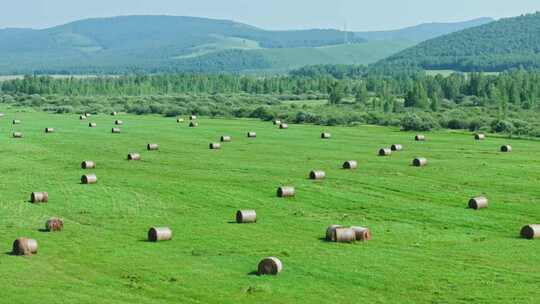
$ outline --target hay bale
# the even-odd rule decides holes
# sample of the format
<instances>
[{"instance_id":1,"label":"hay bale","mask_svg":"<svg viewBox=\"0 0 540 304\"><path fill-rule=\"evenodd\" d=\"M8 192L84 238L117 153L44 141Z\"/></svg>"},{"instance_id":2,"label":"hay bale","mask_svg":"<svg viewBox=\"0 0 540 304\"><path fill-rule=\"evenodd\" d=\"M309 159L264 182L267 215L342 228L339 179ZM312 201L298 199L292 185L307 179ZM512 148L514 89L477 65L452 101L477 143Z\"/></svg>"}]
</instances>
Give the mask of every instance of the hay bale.
<instances>
[{"instance_id":1,"label":"hay bale","mask_svg":"<svg viewBox=\"0 0 540 304\"><path fill-rule=\"evenodd\" d=\"M81 183L84 184L93 184L97 183L97 176L94 174L86 174L81 177Z\"/></svg>"},{"instance_id":2,"label":"hay bale","mask_svg":"<svg viewBox=\"0 0 540 304\"><path fill-rule=\"evenodd\" d=\"M413 166L420 167L426 166L428 163L427 159L426 158L418 157L413 160Z\"/></svg>"},{"instance_id":3,"label":"hay bale","mask_svg":"<svg viewBox=\"0 0 540 304\"><path fill-rule=\"evenodd\" d=\"M90 122L88 126L91 128L96 128L97 126L97 124L93 122L91 122L91 124Z\"/></svg>"},{"instance_id":4,"label":"hay bale","mask_svg":"<svg viewBox=\"0 0 540 304\"><path fill-rule=\"evenodd\" d=\"M159 145L157 144L149 143L151 144L147 144L147 150L151 151L155 151L159 149Z\"/></svg>"},{"instance_id":5,"label":"hay bale","mask_svg":"<svg viewBox=\"0 0 540 304\"><path fill-rule=\"evenodd\" d=\"M388 156L392 154L392 150L388 148L381 148L379 151L379 156Z\"/></svg>"},{"instance_id":6,"label":"hay bale","mask_svg":"<svg viewBox=\"0 0 540 304\"><path fill-rule=\"evenodd\" d=\"M354 230L350 228L336 228L333 233L334 233L333 239L337 242L345 242L350 243L356 241L356 234Z\"/></svg>"},{"instance_id":7,"label":"hay bale","mask_svg":"<svg viewBox=\"0 0 540 304\"><path fill-rule=\"evenodd\" d=\"M247 137L250 138L256 138L257 136L256 132L251 131L247 133Z\"/></svg>"},{"instance_id":8,"label":"hay bale","mask_svg":"<svg viewBox=\"0 0 540 304\"><path fill-rule=\"evenodd\" d=\"M334 225L329 226L326 231L326 240L328 241L335 242L335 230L338 228L343 228L341 227L343 226L334 224Z\"/></svg>"},{"instance_id":9,"label":"hay bale","mask_svg":"<svg viewBox=\"0 0 540 304\"><path fill-rule=\"evenodd\" d=\"M49 196L47 192L32 192L31 195L30 201L33 203L47 203L49 198Z\"/></svg>"},{"instance_id":10,"label":"hay bale","mask_svg":"<svg viewBox=\"0 0 540 304\"><path fill-rule=\"evenodd\" d=\"M258 274L261 275L275 275L279 274L282 270L283 269L283 265L281 261L278 258L274 257L267 257L260 261L258 265Z\"/></svg>"},{"instance_id":11,"label":"hay bale","mask_svg":"<svg viewBox=\"0 0 540 304\"><path fill-rule=\"evenodd\" d=\"M254 210L238 210L236 214L236 222L239 223L256 223L256 217L257 219L256 211Z\"/></svg>"},{"instance_id":12,"label":"hay bale","mask_svg":"<svg viewBox=\"0 0 540 304\"><path fill-rule=\"evenodd\" d=\"M139 153L130 153L127 155L127 159L130 161L138 161L142 158L141 157Z\"/></svg>"},{"instance_id":13,"label":"hay bale","mask_svg":"<svg viewBox=\"0 0 540 304\"><path fill-rule=\"evenodd\" d=\"M91 117L93 115L90 113L85 113L84 115L87 117Z\"/></svg>"},{"instance_id":14,"label":"hay bale","mask_svg":"<svg viewBox=\"0 0 540 304\"><path fill-rule=\"evenodd\" d=\"M210 149L215 150L221 149L221 144L219 143L210 143L209 146Z\"/></svg>"},{"instance_id":15,"label":"hay bale","mask_svg":"<svg viewBox=\"0 0 540 304\"><path fill-rule=\"evenodd\" d=\"M86 160L81 163L81 168L84 169L92 169L96 168L96 163L94 161Z\"/></svg>"},{"instance_id":16,"label":"hay bale","mask_svg":"<svg viewBox=\"0 0 540 304\"><path fill-rule=\"evenodd\" d=\"M321 133L321 138L324 139L329 139L331 138L331 134L326 132L322 132L324 133Z\"/></svg>"},{"instance_id":17,"label":"hay bale","mask_svg":"<svg viewBox=\"0 0 540 304\"><path fill-rule=\"evenodd\" d=\"M275 125L279 125L283 122L280 120L274 120L273 123Z\"/></svg>"},{"instance_id":18,"label":"hay bale","mask_svg":"<svg viewBox=\"0 0 540 304\"><path fill-rule=\"evenodd\" d=\"M111 133L116 134L121 133L121 129L119 128L112 128L111 131Z\"/></svg>"},{"instance_id":19,"label":"hay bale","mask_svg":"<svg viewBox=\"0 0 540 304\"><path fill-rule=\"evenodd\" d=\"M372 239L372 237L371 232L369 228L357 226L354 226L350 228L355 232L355 239L358 241L368 241Z\"/></svg>"},{"instance_id":20,"label":"hay bale","mask_svg":"<svg viewBox=\"0 0 540 304\"><path fill-rule=\"evenodd\" d=\"M500 150L502 152L503 152L507 153L512 152L512 147L509 145L503 145Z\"/></svg>"},{"instance_id":21,"label":"hay bale","mask_svg":"<svg viewBox=\"0 0 540 304\"><path fill-rule=\"evenodd\" d=\"M148 234L148 241L153 242L164 241L168 241L172 239L172 231L170 228L166 227L153 227L149 229Z\"/></svg>"},{"instance_id":22,"label":"hay bale","mask_svg":"<svg viewBox=\"0 0 540 304\"><path fill-rule=\"evenodd\" d=\"M425 141L426 139L425 135L419 134L415 136L415 141Z\"/></svg>"},{"instance_id":23,"label":"hay bale","mask_svg":"<svg viewBox=\"0 0 540 304\"><path fill-rule=\"evenodd\" d=\"M279 129L288 129L288 124L284 123L282 123L279 125Z\"/></svg>"},{"instance_id":24,"label":"hay bale","mask_svg":"<svg viewBox=\"0 0 540 304\"><path fill-rule=\"evenodd\" d=\"M79 118L81 120L85 120L88 118L84 115L80 115Z\"/></svg>"},{"instance_id":25,"label":"hay bale","mask_svg":"<svg viewBox=\"0 0 540 304\"><path fill-rule=\"evenodd\" d=\"M280 197L284 198L287 197L291 197L295 196L295 188L291 186L282 186L277 189L277 196Z\"/></svg>"},{"instance_id":26,"label":"hay bale","mask_svg":"<svg viewBox=\"0 0 540 304\"><path fill-rule=\"evenodd\" d=\"M471 198L468 203L468 207L476 210L486 208L488 207L488 199L485 197L474 197L476 198Z\"/></svg>"},{"instance_id":27,"label":"hay bale","mask_svg":"<svg viewBox=\"0 0 540 304\"><path fill-rule=\"evenodd\" d=\"M54 128L45 128L45 133L54 133L55 132Z\"/></svg>"},{"instance_id":28,"label":"hay bale","mask_svg":"<svg viewBox=\"0 0 540 304\"><path fill-rule=\"evenodd\" d=\"M477 135L476 133L474 137L475 139L476 140L484 140L486 138L485 134L479 133Z\"/></svg>"},{"instance_id":29,"label":"hay bale","mask_svg":"<svg viewBox=\"0 0 540 304\"><path fill-rule=\"evenodd\" d=\"M36 240L27 238L18 238L14 241L13 246L12 253L13 255L24 256L28 256L34 254L36 254L38 250L38 244Z\"/></svg>"},{"instance_id":30,"label":"hay bale","mask_svg":"<svg viewBox=\"0 0 540 304\"><path fill-rule=\"evenodd\" d=\"M189 127L193 128L198 127L198 123L194 121L191 121L189 125Z\"/></svg>"},{"instance_id":31,"label":"hay bale","mask_svg":"<svg viewBox=\"0 0 540 304\"><path fill-rule=\"evenodd\" d=\"M115 111L114 111L109 114L112 116L116 116L119 114Z\"/></svg>"},{"instance_id":32,"label":"hay bale","mask_svg":"<svg viewBox=\"0 0 540 304\"><path fill-rule=\"evenodd\" d=\"M221 142L230 142L232 141L232 137L227 135L223 135L222 137L221 135Z\"/></svg>"},{"instance_id":33,"label":"hay bale","mask_svg":"<svg viewBox=\"0 0 540 304\"><path fill-rule=\"evenodd\" d=\"M350 161L345 161L343 165L343 169L357 169L357 161L353 160L348 160Z\"/></svg>"},{"instance_id":34,"label":"hay bale","mask_svg":"<svg viewBox=\"0 0 540 304\"><path fill-rule=\"evenodd\" d=\"M394 144L391 146L391 150L394 151L401 151L403 150L403 146L400 144Z\"/></svg>"},{"instance_id":35,"label":"hay bale","mask_svg":"<svg viewBox=\"0 0 540 304\"><path fill-rule=\"evenodd\" d=\"M13 125L20 124L21 124L21 121L16 119L15 118L12 122Z\"/></svg>"},{"instance_id":36,"label":"hay bale","mask_svg":"<svg viewBox=\"0 0 540 304\"><path fill-rule=\"evenodd\" d=\"M23 138L23 134L20 132L15 132L12 134L13 138Z\"/></svg>"},{"instance_id":37,"label":"hay bale","mask_svg":"<svg viewBox=\"0 0 540 304\"><path fill-rule=\"evenodd\" d=\"M189 117L191 121L197 120L197 116L196 115L192 115Z\"/></svg>"},{"instance_id":38,"label":"hay bale","mask_svg":"<svg viewBox=\"0 0 540 304\"><path fill-rule=\"evenodd\" d=\"M115 125L122 125L125 123L121 120L116 120L115 123Z\"/></svg>"},{"instance_id":39,"label":"hay bale","mask_svg":"<svg viewBox=\"0 0 540 304\"><path fill-rule=\"evenodd\" d=\"M530 239L540 238L540 224L529 224L531 225L527 225L522 228L520 233L523 238Z\"/></svg>"},{"instance_id":40,"label":"hay bale","mask_svg":"<svg viewBox=\"0 0 540 304\"><path fill-rule=\"evenodd\" d=\"M6 115L4 113L0 113L0 117L4 117Z\"/></svg>"},{"instance_id":41,"label":"hay bale","mask_svg":"<svg viewBox=\"0 0 540 304\"><path fill-rule=\"evenodd\" d=\"M49 232L57 232L62 231L64 227L64 223L62 219L56 218L51 218L47 220L45 224L45 230Z\"/></svg>"},{"instance_id":42,"label":"hay bale","mask_svg":"<svg viewBox=\"0 0 540 304\"><path fill-rule=\"evenodd\" d=\"M314 170L310 172L309 177L310 179L315 180L320 180L325 179L326 175L324 171L320 170Z\"/></svg>"},{"instance_id":43,"label":"hay bale","mask_svg":"<svg viewBox=\"0 0 540 304\"><path fill-rule=\"evenodd\" d=\"M177 118L176 122L177 120L177 123L183 123L184 121L184 119L182 118Z\"/></svg>"}]
</instances>

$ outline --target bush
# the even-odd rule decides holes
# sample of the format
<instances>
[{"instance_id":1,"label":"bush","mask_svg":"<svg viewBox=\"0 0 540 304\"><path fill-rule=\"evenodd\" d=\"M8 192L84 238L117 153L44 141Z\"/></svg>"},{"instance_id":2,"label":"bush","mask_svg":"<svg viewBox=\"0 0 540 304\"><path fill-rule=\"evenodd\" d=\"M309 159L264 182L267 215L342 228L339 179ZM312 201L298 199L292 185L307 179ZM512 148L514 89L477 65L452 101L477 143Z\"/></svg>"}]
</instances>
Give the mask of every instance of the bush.
<instances>
[{"instance_id":1,"label":"bush","mask_svg":"<svg viewBox=\"0 0 540 304\"><path fill-rule=\"evenodd\" d=\"M409 113L403 117L400 124L402 128L402 130L407 131L429 131L437 127L438 125L434 119L430 116L426 115L423 118L413 113Z\"/></svg>"},{"instance_id":2,"label":"bush","mask_svg":"<svg viewBox=\"0 0 540 304\"><path fill-rule=\"evenodd\" d=\"M511 122L503 120L494 120L491 125L492 131L498 133L511 133L513 132L515 128L514 126Z\"/></svg>"}]
</instances>

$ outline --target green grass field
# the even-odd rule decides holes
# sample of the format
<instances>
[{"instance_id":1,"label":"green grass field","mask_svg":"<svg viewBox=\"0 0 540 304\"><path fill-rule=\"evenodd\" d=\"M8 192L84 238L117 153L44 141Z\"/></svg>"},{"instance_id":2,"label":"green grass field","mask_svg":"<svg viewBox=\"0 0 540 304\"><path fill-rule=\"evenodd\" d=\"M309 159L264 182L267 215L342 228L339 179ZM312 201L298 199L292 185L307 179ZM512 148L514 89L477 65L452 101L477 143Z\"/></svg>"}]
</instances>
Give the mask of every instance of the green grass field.
<instances>
[{"instance_id":1,"label":"green grass field","mask_svg":"<svg viewBox=\"0 0 540 304\"><path fill-rule=\"evenodd\" d=\"M292 124L288 130L279 130L269 123L252 120L201 119L199 128L190 128L171 119L154 116L119 116L125 123L122 134L110 134L114 118L105 114L89 118L99 126L92 130L75 115L56 115L32 112L18 113L6 108L6 116L0 119L0 230L0 270L0 302L7 303L538 303L540 299L540 242L521 239L518 232L523 225L540 222L540 142L491 138L476 143L470 134L442 131L427 134L428 142L413 142L413 134L383 127L327 127ZM372 228L373 241L353 244L328 243L322 239L329 224L358 225ZM12 241L21 236L35 238L41 246L37 255L26 257L10 256ZM284 271L276 277L254 275L259 260L274 255L284 262ZM170 226L174 231L172 242L147 243L146 232L152 226ZM96 160L98 184L80 185L80 161ZM257 224L239 225L232 222L237 209L255 209L259 215ZM490 199L490 208L475 212L466 208L469 197L484 194ZM58 233L40 232L51 215L65 219L65 231ZM377 157L378 148L396 143L404 144L404 150L389 157ZM295 185L297 197L283 200L274 195L279 185ZM28 202L31 191L49 191L49 204L35 205ZM224 144L222 150L209 150L207 145L225 134L233 135L233 142ZM311 169L325 169L328 178L320 183L306 179ZM409 165L415 156L426 156L431 163L423 169ZM354 158L360 163L357 171L341 170L342 162ZM128 152L141 152L141 162L127 162ZM498 152L501 144L511 143L515 152L505 154ZM159 143L160 151L146 152L146 143ZM13 130L24 132L24 139L14 139L9 136ZM258 138L249 140L244 135L249 129L257 132ZM319 139L322 130L333 133L330 140ZM56 133L44 134L44 127L55 127ZM22 119L22 125L11 126L13 118Z\"/></svg>"}]
</instances>

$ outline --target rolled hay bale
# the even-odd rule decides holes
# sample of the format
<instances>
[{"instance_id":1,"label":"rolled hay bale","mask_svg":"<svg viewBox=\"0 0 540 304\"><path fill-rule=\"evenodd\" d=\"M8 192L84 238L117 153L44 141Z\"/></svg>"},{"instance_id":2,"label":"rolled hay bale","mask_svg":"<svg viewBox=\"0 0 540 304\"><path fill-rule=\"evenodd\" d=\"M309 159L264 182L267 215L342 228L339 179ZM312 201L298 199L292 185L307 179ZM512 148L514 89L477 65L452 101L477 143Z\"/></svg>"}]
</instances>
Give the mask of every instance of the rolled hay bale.
<instances>
[{"instance_id":1,"label":"rolled hay bale","mask_svg":"<svg viewBox=\"0 0 540 304\"><path fill-rule=\"evenodd\" d=\"M96 128L97 126L97 124L93 122L91 122L91 124L90 122L88 126L91 128Z\"/></svg>"},{"instance_id":2,"label":"rolled hay bale","mask_svg":"<svg viewBox=\"0 0 540 304\"><path fill-rule=\"evenodd\" d=\"M247 137L250 138L256 138L257 136L256 132L251 131L247 133Z\"/></svg>"},{"instance_id":3,"label":"rolled hay bale","mask_svg":"<svg viewBox=\"0 0 540 304\"><path fill-rule=\"evenodd\" d=\"M283 265L281 261L278 258L274 257L268 257L261 260L258 265L258 274L261 275L275 275L279 274L282 270L283 269Z\"/></svg>"},{"instance_id":4,"label":"rolled hay bale","mask_svg":"<svg viewBox=\"0 0 540 304\"><path fill-rule=\"evenodd\" d=\"M15 132L12 134L13 138L23 138L23 134L20 132Z\"/></svg>"},{"instance_id":5,"label":"rolled hay bale","mask_svg":"<svg viewBox=\"0 0 540 304\"><path fill-rule=\"evenodd\" d=\"M54 128L45 128L45 133L54 133L55 132Z\"/></svg>"},{"instance_id":6,"label":"rolled hay bale","mask_svg":"<svg viewBox=\"0 0 540 304\"><path fill-rule=\"evenodd\" d=\"M12 121L13 126L14 125L22 123L20 122L22 121L16 119Z\"/></svg>"},{"instance_id":7,"label":"rolled hay bale","mask_svg":"<svg viewBox=\"0 0 540 304\"><path fill-rule=\"evenodd\" d=\"M426 139L425 135L419 134L415 136L415 141L425 141Z\"/></svg>"},{"instance_id":8,"label":"rolled hay bale","mask_svg":"<svg viewBox=\"0 0 540 304\"><path fill-rule=\"evenodd\" d=\"M192 121L197 120L197 116L196 115L192 115L188 118Z\"/></svg>"},{"instance_id":9,"label":"rolled hay bale","mask_svg":"<svg viewBox=\"0 0 540 304\"><path fill-rule=\"evenodd\" d=\"M119 128L112 128L111 131L111 133L116 134L121 133L121 129Z\"/></svg>"},{"instance_id":10,"label":"rolled hay bale","mask_svg":"<svg viewBox=\"0 0 540 304\"><path fill-rule=\"evenodd\" d=\"M324 139L329 139L331 138L331 134L326 132L322 132L324 133L321 133L321 138Z\"/></svg>"},{"instance_id":11,"label":"rolled hay bale","mask_svg":"<svg viewBox=\"0 0 540 304\"><path fill-rule=\"evenodd\" d=\"M403 146L400 144L394 144L391 146L391 150L394 151L401 151L403 150Z\"/></svg>"},{"instance_id":12,"label":"rolled hay bale","mask_svg":"<svg viewBox=\"0 0 540 304\"><path fill-rule=\"evenodd\" d=\"M389 148L381 148L379 151L379 156L388 156L392 154L392 150Z\"/></svg>"},{"instance_id":13,"label":"rolled hay bale","mask_svg":"<svg viewBox=\"0 0 540 304\"><path fill-rule=\"evenodd\" d=\"M13 255L22 256L26 256L30 255L35 254L38 252L38 244L36 240L28 238L18 238L14 241L13 245L12 252Z\"/></svg>"},{"instance_id":14,"label":"rolled hay bale","mask_svg":"<svg viewBox=\"0 0 540 304\"><path fill-rule=\"evenodd\" d=\"M232 141L232 137L227 135L223 135L225 136L221 136L221 142L230 142Z\"/></svg>"},{"instance_id":15,"label":"rolled hay bale","mask_svg":"<svg viewBox=\"0 0 540 304\"><path fill-rule=\"evenodd\" d=\"M236 214L236 222L239 223L256 223L256 217L257 219L256 211L254 210L238 210Z\"/></svg>"},{"instance_id":16,"label":"rolled hay bale","mask_svg":"<svg viewBox=\"0 0 540 304\"><path fill-rule=\"evenodd\" d=\"M273 123L275 125L279 125L283 122L280 120L274 120Z\"/></svg>"},{"instance_id":17,"label":"rolled hay bale","mask_svg":"<svg viewBox=\"0 0 540 304\"><path fill-rule=\"evenodd\" d=\"M177 118L176 122L177 120L177 123L183 123L184 121L184 119L182 118Z\"/></svg>"},{"instance_id":18,"label":"rolled hay bale","mask_svg":"<svg viewBox=\"0 0 540 304\"><path fill-rule=\"evenodd\" d=\"M94 174L86 174L81 177L81 183L84 184L93 184L97 183L97 176Z\"/></svg>"},{"instance_id":19,"label":"rolled hay bale","mask_svg":"<svg viewBox=\"0 0 540 304\"><path fill-rule=\"evenodd\" d=\"M329 226L326 231L326 240L329 241L335 242L335 230L338 228L343 228L341 227L343 226L334 224L334 225Z\"/></svg>"},{"instance_id":20,"label":"rolled hay bale","mask_svg":"<svg viewBox=\"0 0 540 304\"><path fill-rule=\"evenodd\" d=\"M79 118L81 120L85 120L88 118L84 115L80 115Z\"/></svg>"},{"instance_id":21,"label":"rolled hay bale","mask_svg":"<svg viewBox=\"0 0 540 304\"><path fill-rule=\"evenodd\" d=\"M277 196L280 197L284 198L287 197L294 197L295 195L295 188L291 186L282 186L277 189Z\"/></svg>"},{"instance_id":22,"label":"rolled hay bale","mask_svg":"<svg viewBox=\"0 0 540 304\"><path fill-rule=\"evenodd\" d=\"M85 113L84 115L87 117L91 117L93 115L90 113Z\"/></svg>"},{"instance_id":23,"label":"rolled hay bale","mask_svg":"<svg viewBox=\"0 0 540 304\"><path fill-rule=\"evenodd\" d=\"M529 224L531 225L527 225L522 228L520 233L523 238L530 239L540 238L540 224Z\"/></svg>"},{"instance_id":24,"label":"rolled hay bale","mask_svg":"<svg viewBox=\"0 0 540 304\"><path fill-rule=\"evenodd\" d=\"M209 145L209 149L216 150L221 149L221 144L219 143L210 143Z\"/></svg>"},{"instance_id":25,"label":"rolled hay bale","mask_svg":"<svg viewBox=\"0 0 540 304\"><path fill-rule=\"evenodd\" d=\"M96 168L96 163L94 161L86 160L81 163L81 168L84 169L92 169Z\"/></svg>"},{"instance_id":26,"label":"rolled hay bale","mask_svg":"<svg viewBox=\"0 0 540 304\"><path fill-rule=\"evenodd\" d=\"M119 114L115 111L114 111L109 114L112 116L116 116Z\"/></svg>"},{"instance_id":27,"label":"rolled hay bale","mask_svg":"<svg viewBox=\"0 0 540 304\"><path fill-rule=\"evenodd\" d=\"M488 199L485 197L474 197L476 198L471 198L468 203L468 207L476 210L486 208L488 207Z\"/></svg>"},{"instance_id":28,"label":"rolled hay bale","mask_svg":"<svg viewBox=\"0 0 540 304\"><path fill-rule=\"evenodd\" d=\"M151 151L155 151L159 149L159 145L158 144L154 144L150 143L151 144L147 144L147 150Z\"/></svg>"},{"instance_id":29,"label":"rolled hay bale","mask_svg":"<svg viewBox=\"0 0 540 304\"><path fill-rule=\"evenodd\" d=\"M31 195L30 201L33 203L47 203L49 198L49 196L47 192L32 192Z\"/></svg>"},{"instance_id":30,"label":"rolled hay bale","mask_svg":"<svg viewBox=\"0 0 540 304\"><path fill-rule=\"evenodd\" d=\"M141 157L139 153L130 153L127 155L127 159L130 161L138 161L142 158Z\"/></svg>"},{"instance_id":31,"label":"rolled hay bale","mask_svg":"<svg viewBox=\"0 0 540 304\"><path fill-rule=\"evenodd\" d=\"M0 113L0 117L4 117L6 115L4 113Z\"/></svg>"},{"instance_id":32,"label":"rolled hay bale","mask_svg":"<svg viewBox=\"0 0 540 304\"><path fill-rule=\"evenodd\" d=\"M189 125L189 127L193 128L198 127L198 123L194 121L191 121Z\"/></svg>"},{"instance_id":33,"label":"rolled hay bale","mask_svg":"<svg viewBox=\"0 0 540 304\"><path fill-rule=\"evenodd\" d=\"M163 241L167 241L172 239L172 231L170 228L166 227L153 227L149 229L148 234L148 241L153 242Z\"/></svg>"},{"instance_id":34,"label":"rolled hay bale","mask_svg":"<svg viewBox=\"0 0 540 304\"><path fill-rule=\"evenodd\" d=\"M333 239L337 242L345 242L350 243L356 241L356 234L354 230L350 228L337 228L334 230L334 234Z\"/></svg>"},{"instance_id":35,"label":"rolled hay bale","mask_svg":"<svg viewBox=\"0 0 540 304\"><path fill-rule=\"evenodd\" d=\"M47 220L45 224L45 230L49 232L57 232L62 231L64 227L64 223L62 219L56 218L51 218Z\"/></svg>"},{"instance_id":36,"label":"rolled hay bale","mask_svg":"<svg viewBox=\"0 0 540 304\"><path fill-rule=\"evenodd\" d=\"M288 124L285 123L281 123L279 126L279 129L288 129L289 125L288 127Z\"/></svg>"},{"instance_id":37,"label":"rolled hay bale","mask_svg":"<svg viewBox=\"0 0 540 304\"><path fill-rule=\"evenodd\" d=\"M501 146L501 147L500 151L503 152L507 153L512 152L512 147L509 145L505 145Z\"/></svg>"},{"instance_id":38,"label":"rolled hay bale","mask_svg":"<svg viewBox=\"0 0 540 304\"><path fill-rule=\"evenodd\" d=\"M355 232L355 239L358 241L368 241L372 239L372 237L371 232L369 228L357 226L354 226L350 228Z\"/></svg>"},{"instance_id":39,"label":"rolled hay bale","mask_svg":"<svg viewBox=\"0 0 540 304\"><path fill-rule=\"evenodd\" d=\"M343 165L343 169L357 169L357 161L353 160L348 160L350 161L345 161Z\"/></svg>"},{"instance_id":40,"label":"rolled hay bale","mask_svg":"<svg viewBox=\"0 0 540 304\"><path fill-rule=\"evenodd\" d=\"M477 135L476 133L474 137L475 139L476 140L484 140L486 138L485 134L479 133Z\"/></svg>"},{"instance_id":41,"label":"rolled hay bale","mask_svg":"<svg viewBox=\"0 0 540 304\"><path fill-rule=\"evenodd\" d=\"M313 180L320 180L325 179L326 175L324 171L320 170L314 170L309 173L309 178Z\"/></svg>"},{"instance_id":42,"label":"rolled hay bale","mask_svg":"<svg viewBox=\"0 0 540 304\"><path fill-rule=\"evenodd\" d=\"M115 120L115 125L122 125L125 123L121 120Z\"/></svg>"},{"instance_id":43,"label":"rolled hay bale","mask_svg":"<svg viewBox=\"0 0 540 304\"><path fill-rule=\"evenodd\" d=\"M413 166L420 167L426 166L428 163L427 159L422 157L418 157L413 160Z\"/></svg>"}]
</instances>

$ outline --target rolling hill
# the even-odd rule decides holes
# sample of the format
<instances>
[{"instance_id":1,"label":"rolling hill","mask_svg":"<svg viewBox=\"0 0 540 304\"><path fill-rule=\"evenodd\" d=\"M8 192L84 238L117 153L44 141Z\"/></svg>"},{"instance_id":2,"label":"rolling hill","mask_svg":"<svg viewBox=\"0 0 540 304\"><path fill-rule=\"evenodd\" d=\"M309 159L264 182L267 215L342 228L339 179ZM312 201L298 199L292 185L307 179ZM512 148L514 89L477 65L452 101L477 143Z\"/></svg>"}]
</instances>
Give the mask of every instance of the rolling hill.
<instances>
[{"instance_id":1,"label":"rolling hill","mask_svg":"<svg viewBox=\"0 0 540 304\"><path fill-rule=\"evenodd\" d=\"M41 30L25 29L0 29L0 74L46 73L67 74L153 72L235 72L256 71L279 72L314 64L369 64L380 60L432 37L445 34L454 30L477 25L491 19L483 19L453 24L428 24L396 31L365 33L346 32L330 29L295 30L289 31L270 31L231 21L189 17L163 16L126 16L122 17L88 19ZM343 44L347 35L349 43Z\"/></svg>"},{"instance_id":2,"label":"rolling hill","mask_svg":"<svg viewBox=\"0 0 540 304\"><path fill-rule=\"evenodd\" d=\"M512 18L502 19L498 21L461 31L426 41L383 60L379 65L403 66L414 66L426 69L469 71L481 71L494 72L521 67L529 69L535 69L540 68L540 13L535 13Z\"/></svg>"}]
</instances>

